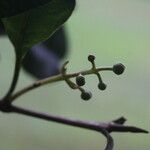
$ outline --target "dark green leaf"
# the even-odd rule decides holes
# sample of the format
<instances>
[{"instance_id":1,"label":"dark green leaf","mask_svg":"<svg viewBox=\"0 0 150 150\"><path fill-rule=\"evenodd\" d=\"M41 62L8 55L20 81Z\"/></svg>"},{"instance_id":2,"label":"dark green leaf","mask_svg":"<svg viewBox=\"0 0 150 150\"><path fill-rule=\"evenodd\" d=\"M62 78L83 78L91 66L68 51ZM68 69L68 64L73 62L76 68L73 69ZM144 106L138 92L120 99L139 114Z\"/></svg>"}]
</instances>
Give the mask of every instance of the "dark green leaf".
<instances>
[{"instance_id":1,"label":"dark green leaf","mask_svg":"<svg viewBox=\"0 0 150 150\"><path fill-rule=\"evenodd\" d=\"M7 33L10 39L14 45L17 56L22 57L28 50L31 47L35 44L41 42L45 40L53 34L55 30L63 24L69 17L74 9L75 5L75 0L53 0L47 4L31 10L25 12L16 16L11 17L2 19L3 22Z\"/></svg>"},{"instance_id":2,"label":"dark green leaf","mask_svg":"<svg viewBox=\"0 0 150 150\"><path fill-rule=\"evenodd\" d=\"M20 13L25 11L29 9L35 8L36 7L47 3L51 1L52 0L0 0L0 18L9 17Z\"/></svg>"}]
</instances>

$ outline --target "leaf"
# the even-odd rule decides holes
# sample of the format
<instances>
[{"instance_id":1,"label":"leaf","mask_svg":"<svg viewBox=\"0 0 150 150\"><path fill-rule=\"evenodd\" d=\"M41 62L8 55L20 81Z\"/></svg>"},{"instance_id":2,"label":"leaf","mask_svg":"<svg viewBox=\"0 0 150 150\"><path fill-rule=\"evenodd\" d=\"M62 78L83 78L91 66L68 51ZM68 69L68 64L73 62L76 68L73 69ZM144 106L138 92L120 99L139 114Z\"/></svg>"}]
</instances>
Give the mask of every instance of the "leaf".
<instances>
[{"instance_id":1,"label":"leaf","mask_svg":"<svg viewBox=\"0 0 150 150\"><path fill-rule=\"evenodd\" d=\"M47 3L51 1L52 0L0 0L0 18L9 17L20 13L25 11L36 7Z\"/></svg>"},{"instance_id":2,"label":"leaf","mask_svg":"<svg viewBox=\"0 0 150 150\"><path fill-rule=\"evenodd\" d=\"M53 0L47 4L44 5L34 9L30 10L18 15L11 17L7 18L3 18L2 20L4 24L5 28L6 31L15 48L16 55L20 57L24 56L27 51L34 45L40 42L44 41L51 36L54 32L59 27L69 18L73 11L75 6L75 0Z\"/></svg>"}]
</instances>

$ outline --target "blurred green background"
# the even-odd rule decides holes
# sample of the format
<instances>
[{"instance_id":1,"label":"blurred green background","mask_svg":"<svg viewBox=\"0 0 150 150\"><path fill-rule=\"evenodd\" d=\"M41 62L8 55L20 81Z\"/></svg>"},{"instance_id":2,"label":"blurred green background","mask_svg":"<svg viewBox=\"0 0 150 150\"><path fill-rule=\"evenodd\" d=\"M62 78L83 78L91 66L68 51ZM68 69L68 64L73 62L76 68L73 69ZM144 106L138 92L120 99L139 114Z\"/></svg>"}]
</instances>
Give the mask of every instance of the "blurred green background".
<instances>
[{"instance_id":1,"label":"blurred green background","mask_svg":"<svg viewBox=\"0 0 150 150\"><path fill-rule=\"evenodd\" d=\"M80 93L77 91L70 90L68 86L63 82L51 85L48 85L27 94L22 97L15 102L18 105L50 113L79 119L103 121L107 121L115 119L121 116L128 117L128 125L135 125L146 129L150 131L150 99L150 61L149 57L150 53L150 2L147 0L93 0L82 0L77 2L77 6L74 13L67 23L70 45L70 53L67 59L69 59L70 63L68 71L71 72L78 71L84 69L88 69L90 65L87 60L88 54L96 54L96 66L109 66L119 62L122 62L126 67L125 73L121 76L117 76L110 72L106 72L102 73L103 78L108 87L106 91L102 92L97 89L97 78L93 76L87 76L87 89L91 90L93 94L93 98L89 101L85 102L80 99ZM6 114L0 113L0 150L51 150L97 150L104 149L105 141L104 137L99 133L49 122L13 114L8 115ZM7 37L3 38L0 38L0 65L1 71L0 78L0 96L3 96L9 87L14 67L14 57L13 48ZM150 150L150 136L145 134L117 133L112 133L115 140L115 150ZM32 78L22 70L18 86L18 89L32 83L35 79Z\"/></svg>"}]
</instances>

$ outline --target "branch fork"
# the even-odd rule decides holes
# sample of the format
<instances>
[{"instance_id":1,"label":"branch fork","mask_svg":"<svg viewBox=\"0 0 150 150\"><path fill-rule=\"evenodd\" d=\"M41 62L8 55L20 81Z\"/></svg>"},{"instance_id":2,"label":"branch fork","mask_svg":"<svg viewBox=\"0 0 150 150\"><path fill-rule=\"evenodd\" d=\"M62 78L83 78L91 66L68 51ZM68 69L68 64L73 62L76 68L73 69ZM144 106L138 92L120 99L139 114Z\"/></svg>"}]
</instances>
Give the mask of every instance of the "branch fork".
<instances>
[{"instance_id":1,"label":"branch fork","mask_svg":"<svg viewBox=\"0 0 150 150\"><path fill-rule=\"evenodd\" d=\"M145 130L134 126L130 126L124 125L126 121L125 117L121 117L115 120L108 122L98 122L94 121L92 122L90 121L76 120L59 116L52 115L40 112L19 107L13 104L14 100L26 93L41 86L55 82L61 81L65 81L71 89L79 89L81 92L81 98L85 100L87 100L91 98L91 97L90 93L85 90L81 87L83 84L78 85L81 81L83 82L84 77L78 79L80 82L75 83L70 80L70 78L76 78L80 76L78 75L83 75L83 76L91 74L96 74L99 80L99 82L98 86L100 90L105 90L106 86L103 82L99 72L102 71L112 71L116 74L119 75L123 73L125 68L121 63L117 64L112 67L96 68L95 61L94 63L95 57L96 56L90 55L89 54L88 59L92 64L92 68L88 70L77 72L78 73L67 74L67 69L66 67L69 62L69 61L65 62L61 70L61 74L51 77L37 81L34 83L14 93L13 92L16 86L19 75L20 65L16 67L15 68L14 77L10 89L6 95L5 97L0 100L0 111L4 112L5 113L15 113L19 114L36 118L68 125L87 129L99 132L105 136L107 140L105 150L113 150L114 144L113 138L110 134L113 132L122 132L143 133L147 133L149 132Z\"/></svg>"}]
</instances>

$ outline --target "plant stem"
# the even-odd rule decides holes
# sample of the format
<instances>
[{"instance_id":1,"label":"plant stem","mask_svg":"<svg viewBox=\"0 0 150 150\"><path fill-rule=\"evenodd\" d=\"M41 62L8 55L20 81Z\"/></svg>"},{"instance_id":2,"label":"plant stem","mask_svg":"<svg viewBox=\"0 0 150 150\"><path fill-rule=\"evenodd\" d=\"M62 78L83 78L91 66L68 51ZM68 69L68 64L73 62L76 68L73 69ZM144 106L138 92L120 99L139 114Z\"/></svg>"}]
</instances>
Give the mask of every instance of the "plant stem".
<instances>
[{"instance_id":1,"label":"plant stem","mask_svg":"<svg viewBox=\"0 0 150 150\"><path fill-rule=\"evenodd\" d=\"M60 81L63 81L64 80L64 76L61 74L57 75L52 77L50 77L37 81L34 83L20 90L13 95L11 96L10 101L12 102L19 97L24 94L32 90L44 85ZM65 77L66 78L73 78L79 75L79 74L86 75L94 74L95 72L94 73L93 69L88 69L90 70L87 70L75 73L70 74L66 74ZM99 68L95 69L99 72L100 71L112 71L112 67L106 67L104 68Z\"/></svg>"},{"instance_id":2,"label":"plant stem","mask_svg":"<svg viewBox=\"0 0 150 150\"><path fill-rule=\"evenodd\" d=\"M13 77L12 82L8 91L4 97L3 96L2 101L9 102L7 103L11 102L10 98L16 87L19 75L21 66L21 61L19 57L16 57L15 64L14 74Z\"/></svg>"},{"instance_id":3,"label":"plant stem","mask_svg":"<svg viewBox=\"0 0 150 150\"><path fill-rule=\"evenodd\" d=\"M128 126L122 125L126 122L124 120L122 123L122 117L114 121L103 123L104 122L88 121L76 120L68 118L52 115L31 110L23 108L17 106L11 105L11 112L28 116L45 120L50 121L51 121L67 125L83 128L100 132L101 133L106 137L107 141L106 147L105 150L112 150L114 145L113 140L113 139L110 134L110 132L125 132L142 133L148 133L146 130L132 126ZM119 123L116 123L117 122Z\"/></svg>"},{"instance_id":4,"label":"plant stem","mask_svg":"<svg viewBox=\"0 0 150 150\"><path fill-rule=\"evenodd\" d=\"M35 111L23 108L13 105L11 105L11 112L12 112L25 115L28 116L45 120L50 121L51 121L63 124L74 126L82 128L89 129L101 132L103 132L104 129L108 131L109 132L125 132L142 133L147 133L149 132L143 129L132 126L125 126L122 124L115 123L114 121L108 122L102 123L104 122L90 121L85 121L72 119L59 116L53 115L48 114ZM120 119L119 117L118 121Z\"/></svg>"}]
</instances>

